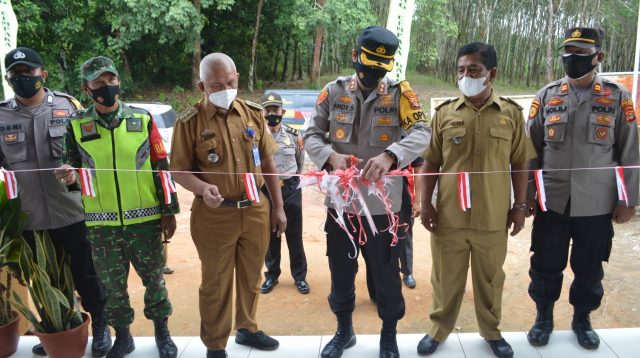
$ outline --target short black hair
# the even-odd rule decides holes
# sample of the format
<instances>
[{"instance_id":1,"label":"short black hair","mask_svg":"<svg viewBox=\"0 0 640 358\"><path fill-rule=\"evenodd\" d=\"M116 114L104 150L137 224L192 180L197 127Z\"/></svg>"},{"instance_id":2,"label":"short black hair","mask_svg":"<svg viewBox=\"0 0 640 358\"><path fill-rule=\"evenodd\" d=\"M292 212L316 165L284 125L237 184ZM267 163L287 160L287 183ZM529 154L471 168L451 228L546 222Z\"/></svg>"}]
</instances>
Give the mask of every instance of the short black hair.
<instances>
[{"instance_id":1,"label":"short black hair","mask_svg":"<svg viewBox=\"0 0 640 358\"><path fill-rule=\"evenodd\" d=\"M482 60L483 65L489 70L497 67L497 54L494 46L493 45L480 42L474 42L467 44L460 48L457 55L456 62L462 57L466 55L479 54Z\"/></svg>"}]
</instances>

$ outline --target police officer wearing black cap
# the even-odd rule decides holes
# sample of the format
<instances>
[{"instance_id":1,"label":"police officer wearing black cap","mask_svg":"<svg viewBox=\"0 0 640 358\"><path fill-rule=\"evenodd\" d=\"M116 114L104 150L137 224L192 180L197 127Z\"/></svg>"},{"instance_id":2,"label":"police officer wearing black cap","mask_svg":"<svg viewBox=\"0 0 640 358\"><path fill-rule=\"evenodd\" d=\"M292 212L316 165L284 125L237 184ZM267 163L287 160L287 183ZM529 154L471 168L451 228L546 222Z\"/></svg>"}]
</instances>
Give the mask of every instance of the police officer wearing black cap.
<instances>
[{"instance_id":1,"label":"police officer wearing black cap","mask_svg":"<svg viewBox=\"0 0 640 358\"><path fill-rule=\"evenodd\" d=\"M285 233L289 253L291 274L299 292L303 294L309 293L310 289L306 280L307 268L307 262L304 250L302 235L302 193L298 186L301 178L293 174L301 174L304 168L304 149L302 138L297 130L281 122L285 112L281 96L274 92L264 93L261 100L264 115L269 129L278 147L277 152L273 155L280 177L281 187L284 209L288 224ZM278 278L281 272L280 266L281 258L281 237L272 231L267 252L265 258L265 265L267 269L265 273L265 280L261 287L261 293L269 293L278 283ZM262 192L268 196L268 192L264 186Z\"/></svg>"},{"instance_id":2,"label":"police officer wearing black cap","mask_svg":"<svg viewBox=\"0 0 640 358\"><path fill-rule=\"evenodd\" d=\"M402 177L384 177L392 168L404 168L425 151L430 139L430 132L424 120L424 115L417 96L406 81L397 82L384 77L394 67L394 56L399 44L398 38L386 28L374 26L362 31L351 54L356 72L353 76L341 77L325 86L316 102L316 113L304 137L306 151L317 166L332 171L343 170L352 166L352 156L356 156L358 168L362 170L362 178L370 182L386 181L385 187L394 214L398 213L402 204ZM328 199L324 201L328 208L325 229L327 236L327 253L331 275L331 292L328 298L330 306L338 321L336 334L320 353L323 358L336 358L342 356L343 350L357 343L352 324L352 315L355 305L355 290L354 281L358 268L357 253L366 252L375 287L378 315L383 321L380 342L380 358L399 357L396 336L396 323L404 316L405 308L399 269L399 244L392 246L392 234L388 231L390 214L382 202L372 196L365 196L365 201L378 232L375 236L365 218L353 219L353 215L362 215L357 209L345 208L344 220L355 225L347 227L356 238L354 243L336 221L337 213L333 204ZM363 231L367 241L359 246L358 237ZM368 187L357 180L361 192L368 192ZM330 144L325 140L328 133Z\"/></svg>"},{"instance_id":3,"label":"police officer wearing black cap","mask_svg":"<svg viewBox=\"0 0 640 358\"><path fill-rule=\"evenodd\" d=\"M590 323L589 313L599 307L604 293L602 283L604 274L602 262L609 259L614 233L612 221L621 224L631 219L638 204L639 176L638 169L624 169L624 180L628 198L619 201L614 169L580 170L576 168L612 168L618 166L638 165L639 159L637 126L633 103L626 89L597 75L595 67L605 59L602 47L604 31L597 28L574 27L566 30L562 58L566 76L543 87L536 95L529 114L528 127L539 160L534 160L533 167L543 170L546 212L533 200L534 190L530 190L529 215L535 211L531 242L531 257L529 294L536 304L537 312L536 321L526 337L533 346L545 346L553 329L553 308L560 295L564 270L569 259L574 276L569 293L569 301L574 307L572 326L579 344L586 349L596 349L599 345L599 338Z\"/></svg>"},{"instance_id":4,"label":"police officer wearing black cap","mask_svg":"<svg viewBox=\"0 0 640 358\"><path fill-rule=\"evenodd\" d=\"M68 94L50 90L44 87L48 74L39 55L30 48L19 47L6 54L5 60L6 74L5 78L15 93L14 97L0 102L0 166L10 170L25 170L52 169L48 171L15 172L23 210L29 212L28 223L23 235L29 244L34 245L34 232L47 231L55 246L69 255L74 284L82 299L82 307L91 314L93 335L92 352L95 356L103 356L110 350L111 342L104 315L104 306L106 302L106 290L98 278L93 264L90 244L88 240L79 188L75 185L67 186L54 176L53 169L61 165L61 156L65 129L71 115L82 107L80 103ZM33 354L46 355L41 345L33 347Z\"/></svg>"}]
</instances>

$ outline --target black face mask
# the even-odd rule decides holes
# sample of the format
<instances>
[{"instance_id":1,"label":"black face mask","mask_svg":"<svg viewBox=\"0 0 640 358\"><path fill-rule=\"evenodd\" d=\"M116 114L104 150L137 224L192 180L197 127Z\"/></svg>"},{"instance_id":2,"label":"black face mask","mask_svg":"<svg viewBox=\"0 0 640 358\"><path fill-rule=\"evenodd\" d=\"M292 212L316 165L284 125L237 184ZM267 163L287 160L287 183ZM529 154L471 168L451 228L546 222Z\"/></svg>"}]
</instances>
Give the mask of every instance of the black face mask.
<instances>
[{"instance_id":1,"label":"black face mask","mask_svg":"<svg viewBox=\"0 0 640 358\"><path fill-rule=\"evenodd\" d=\"M565 71L568 76L573 79L578 79L586 75L593 70L597 66L592 64L592 60L597 54L597 53L589 55L567 54L562 56L563 63Z\"/></svg>"},{"instance_id":2,"label":"black face mask","mask_svg":"<svg viewBox=\"0 0 640 358\"><path fill-rule=\"evenodd\" d=\"M94 101L98 103L107 107L113 106L118 98L118 94L120 93L120 85L106 85L95 90L89 90Z\"/></svg>"},{"instance_id":3,"label":"black face mask","mask_svg":"<svg viewBox=\"0 0 640 358\"><path fill-rule=\"evenodd\" d=\"M17 96L26 99L31 98L36 95L41 88L44 81L42 76L30 76L20 75L9 79L10 84L11 83L13 90Z\"/></svg>"},{"instance_id":4,"label":"black face mask","mask_svg":"<svg viewBox=\"0 0 640 358\"><path fill-rule=\"evenodd\" d=\"M268 126L273 127L274 127L281 123L282 118L283 117L278 115L272 114L270 114L265 116Z\"/></svg>"},{"instance_id":5,"label":"black face mask","mask_svg":"<svg viewBox=\"0 0 640 358\"><path fill-rule=\"evenodd\" d=\"M370 67L363 65L358 61L355 61L355 67L357 76L363 86L367 88L372 88L376 87L379 81L383 79L387 72L387 70Z\"/></svg>"}]
</instances>

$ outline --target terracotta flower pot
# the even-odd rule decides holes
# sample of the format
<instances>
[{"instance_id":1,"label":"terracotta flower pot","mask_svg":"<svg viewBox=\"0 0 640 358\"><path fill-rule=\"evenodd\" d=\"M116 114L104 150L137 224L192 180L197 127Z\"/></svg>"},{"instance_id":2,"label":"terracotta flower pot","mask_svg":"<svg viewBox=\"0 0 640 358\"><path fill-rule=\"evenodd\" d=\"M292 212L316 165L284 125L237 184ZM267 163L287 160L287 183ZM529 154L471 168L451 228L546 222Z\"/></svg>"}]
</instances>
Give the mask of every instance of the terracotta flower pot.
<instances>
[{"instance_id":1,"label":"terracotta flower pot","mask_svg":"<svg viewBox=\"0 0 640 358\"><path fill-rule=\"evenodd\" d=\"M42 333L35 331L34 333L40 340L45 350L50 358L78 358L83 357L88 341L88 326L90 321L88 315L82 312L83 322L81 325L70 330L54 333Z\"/></svg>"},{"instance_id":2,"label":"terracotta flower pot","mask_svg":"<svg viewBox=\"0 0 640 358\"><path fill-rule=\"evenodd\" d=\"M17 312L12 311L14 318L11 322L3 326L0 326L0 358L8 357L17 351L20 336L19 331L19 324L20 318Z\"/></svg>"}]
</instances>

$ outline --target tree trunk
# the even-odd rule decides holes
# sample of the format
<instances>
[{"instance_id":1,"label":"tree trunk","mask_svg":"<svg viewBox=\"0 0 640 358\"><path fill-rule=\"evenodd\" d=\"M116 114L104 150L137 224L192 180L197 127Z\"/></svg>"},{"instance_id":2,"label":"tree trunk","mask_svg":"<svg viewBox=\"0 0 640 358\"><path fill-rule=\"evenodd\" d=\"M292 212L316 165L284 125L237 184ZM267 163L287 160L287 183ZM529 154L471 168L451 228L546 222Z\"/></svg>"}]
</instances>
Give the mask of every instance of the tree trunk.
<instances>
[{"instance_id":1,"label":"tree trunk","mask_svg":"<svg viewBox=\"0 0 640 358\"><path fill-rule=\"evenodd\" d=\"M194 51L192 61L192 74L191 85L193 89L197 89L197 84L200 80L199 68L201 60L201 35L198 31L194 44ZM201 4L200 0L193 0L194 6L199 14L201 11Z\"/></svg>"},{"instance_id":2,"label":"tree trunk","mask_svg":"<svg viewBox=\"0 0 640 358\"><path fill-rule=\"evenodd\" d=\"M295 41L294 42L293 55L294 55L292 63L292 72L289 80L294 82L295 78L295 77L298 67L299 56L298 49L299 44L297 40Z\"/></svg>"},{"instance_id":3,"label":"tree trunk","mask_svg":"<svg viewBox=\"0 0 640 358\"><path fill-rule=\"evenodd\" d=\"M258 3L257 8L256 23L252 42L251 55L251 60L249 69L248 84L248 90L250 94L254 92L253 84L254 86L254 78L255 64L257 41L258 36L259 32L260 21L263 3L263 0L259 0Z\"/></svg>"},{"instance_id":4,"label":"tree trunk","mask_svg":"<svg viewBox=\"0 0 640 358\"><path fill-rule=\"evenodd\" d=\"M318 78L320 74L321 60L321 55L324 33L324 29L322 25L318 25L316 29L314 42L313 63L310 76L310 83L317 85ZM325 1L326 0L316 0L316 6L318 9L318 11L322 11Z\"/></svg>"},{"instance_id":5,"label":"tree trunk","mask_svg":"<svg viewBox=\"0 0 640 358\"><path fill-rule=\"evenodd\" d=\"M553 0L549 0L548 11L547 41L546 62L546 72L547 82L552 82L554 77L553 70L553 37L555 26L555 19L554 12L555 14Z\"/></svg>"},{"instance_id":6,"label":"tree trunk","mask_svg":"<svg viewBox=\"0 0 640 358\"><path fill-rule=\"evenodd\" d=\"M288 38L289 36L288 32L285 36L286 40L286 44L284 52L284 60L283 67L281 75L281 82L285 82L286 80L286 75L288 71L290 47L291 40L290 42Z\"/></svg>"},{"instance_id":7,"label":"tree trunk","mask_svg":"<svg viewBox=\"0 0 640 358\"><path fill-rule=\"evenodd\" d=\"M297 49L298 53L298 75L297 80L301 80L303 79L302 60L302 51L300 46L299 45Z\"/></svg>"}]
</instances>

